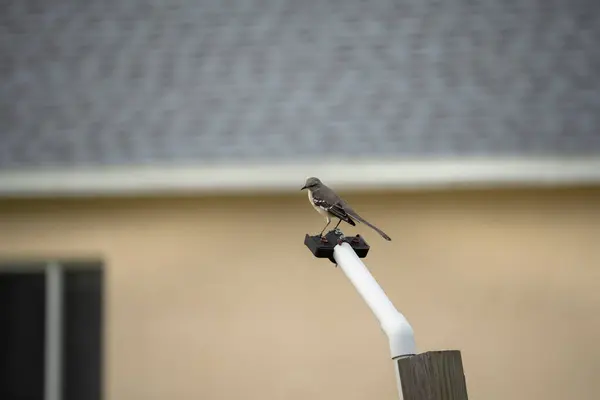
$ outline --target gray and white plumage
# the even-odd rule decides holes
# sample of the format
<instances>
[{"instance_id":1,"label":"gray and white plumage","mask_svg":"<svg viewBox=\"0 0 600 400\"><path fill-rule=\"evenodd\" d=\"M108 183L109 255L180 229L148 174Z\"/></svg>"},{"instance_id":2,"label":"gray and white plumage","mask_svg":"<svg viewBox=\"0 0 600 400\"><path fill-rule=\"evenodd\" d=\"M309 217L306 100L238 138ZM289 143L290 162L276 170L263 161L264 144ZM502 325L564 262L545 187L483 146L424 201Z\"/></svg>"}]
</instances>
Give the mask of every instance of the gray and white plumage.
<instances>
[{"instance_id":1,"label":"gray and white plumage","mask_svg":"<svg viewBox=\"0 0 600 400\"><path fill-rule=\"evenodd\" d=\"M354 210L339 196L330 188L323 183L317 177L308 177L305 183L301 190L307 189L309 201L315 209L320 214L325 218L327 224L323 230L330 224L332 218L337 218L355 227L357 221L363 223L376 231L386 240L391 241L391 238L381 230L364 219Z\"/></svg>"}]
</instances>

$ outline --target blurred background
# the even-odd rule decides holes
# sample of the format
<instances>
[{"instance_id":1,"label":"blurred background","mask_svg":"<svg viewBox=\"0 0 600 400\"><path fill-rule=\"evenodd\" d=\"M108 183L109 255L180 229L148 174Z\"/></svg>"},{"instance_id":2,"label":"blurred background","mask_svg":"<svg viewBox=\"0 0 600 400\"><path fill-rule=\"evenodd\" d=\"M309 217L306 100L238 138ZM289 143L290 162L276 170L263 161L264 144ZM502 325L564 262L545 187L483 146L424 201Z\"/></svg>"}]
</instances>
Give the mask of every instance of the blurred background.
<instances>
[{"instance_id":1,"label":"blurred background","mask_svg":"<svg viewBox=\"0 0 600 400\"><path fill-rule=\"evenodd\" d=\"M340 225L346 235L361 233L372 247L365 263L396 306L413 325L419 350L461 349L470 399L598 399L600 381L600 172L600 10L593 1L342 0L167 0L0 0L0 399L58 400L246 399L397 399L396 383L385 336L373 315L340 271L327 261L315 259L303 244L305 233L317 234L325 225L300 190L307 176L318 176L350 202L358 212L393 237L388 243L367 227Z\"/></svg>"}]
</instances>

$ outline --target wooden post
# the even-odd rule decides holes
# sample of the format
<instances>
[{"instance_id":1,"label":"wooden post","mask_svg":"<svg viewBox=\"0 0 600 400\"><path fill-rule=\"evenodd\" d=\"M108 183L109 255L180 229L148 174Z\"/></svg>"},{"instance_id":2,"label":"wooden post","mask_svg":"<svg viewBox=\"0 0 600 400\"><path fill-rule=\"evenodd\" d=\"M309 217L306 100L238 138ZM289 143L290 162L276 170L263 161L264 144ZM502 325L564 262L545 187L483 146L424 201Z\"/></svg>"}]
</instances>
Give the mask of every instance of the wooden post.
<instances>
[{"instance_id":1,"label":"wooden post","mask_svg":"<svg viewBox=\"0 0 600 400\"><path fill-rule=\"evenodd\" d=\"M403 357L396 360L397 364L403 400L468 400L465 378L460 351L455 350L447 351L432 351L412 356Z\"/></svg>"}]
</instances>

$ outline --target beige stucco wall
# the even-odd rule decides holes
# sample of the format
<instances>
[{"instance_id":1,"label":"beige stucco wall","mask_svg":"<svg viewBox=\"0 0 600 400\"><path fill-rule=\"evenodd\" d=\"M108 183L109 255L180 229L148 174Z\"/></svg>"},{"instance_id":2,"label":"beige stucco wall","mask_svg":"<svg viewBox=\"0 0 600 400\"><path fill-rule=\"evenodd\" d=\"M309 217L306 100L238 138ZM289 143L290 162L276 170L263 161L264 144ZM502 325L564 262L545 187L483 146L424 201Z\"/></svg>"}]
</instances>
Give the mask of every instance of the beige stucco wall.
<instances>
[{"instance_id":1,"label":"beige stucco wall","mask_svg":"<svg viewBox=\"0 0 600 400\"><path fill-rule=\"evenodd\" d=\"M106 390L108 400L221 399L396 399L396 388L386 340L371 313L340 271L327 262L314 259L302 243L305 232L319 232L323 222L307 204L304 193L276 199L238 198L65 201L0 201L0 257L102 255L107 267ZM583 190L384 194L378 203L369 195L346 195L358 211L387 231L394 241L387 243L366 228L360 229L372 246L367 265L395 303L412 323L420 350L462 349L470 399L502 400L561 399L596 400L600 394L600 217L600 190Z\"/></svg>"}]
</instances>

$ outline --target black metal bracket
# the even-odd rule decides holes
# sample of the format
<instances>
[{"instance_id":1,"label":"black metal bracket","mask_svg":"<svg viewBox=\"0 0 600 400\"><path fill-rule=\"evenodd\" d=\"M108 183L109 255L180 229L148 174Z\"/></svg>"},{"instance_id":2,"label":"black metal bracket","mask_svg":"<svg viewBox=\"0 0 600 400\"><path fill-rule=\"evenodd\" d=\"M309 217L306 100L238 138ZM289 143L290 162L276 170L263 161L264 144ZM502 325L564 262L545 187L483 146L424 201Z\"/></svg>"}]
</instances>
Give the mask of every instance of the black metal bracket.
<instances>
[{"instance_id":1,"label":"black metal bracket","mask_svg":"<svg viewBox=\"0 0 600 400\"><path fill-rule=\"evenodd\" d=\"M327 232L329 233L323 236L316 235L312 236L306 234L304 243L315 257L320 258L326 258L338 266L333 256L335 246L344 242L349 243L359 258L365 258L370 248L366 241L359 235L351 237L345 237L343 233L338 229Z\"/></svg>"}]
</instances>

